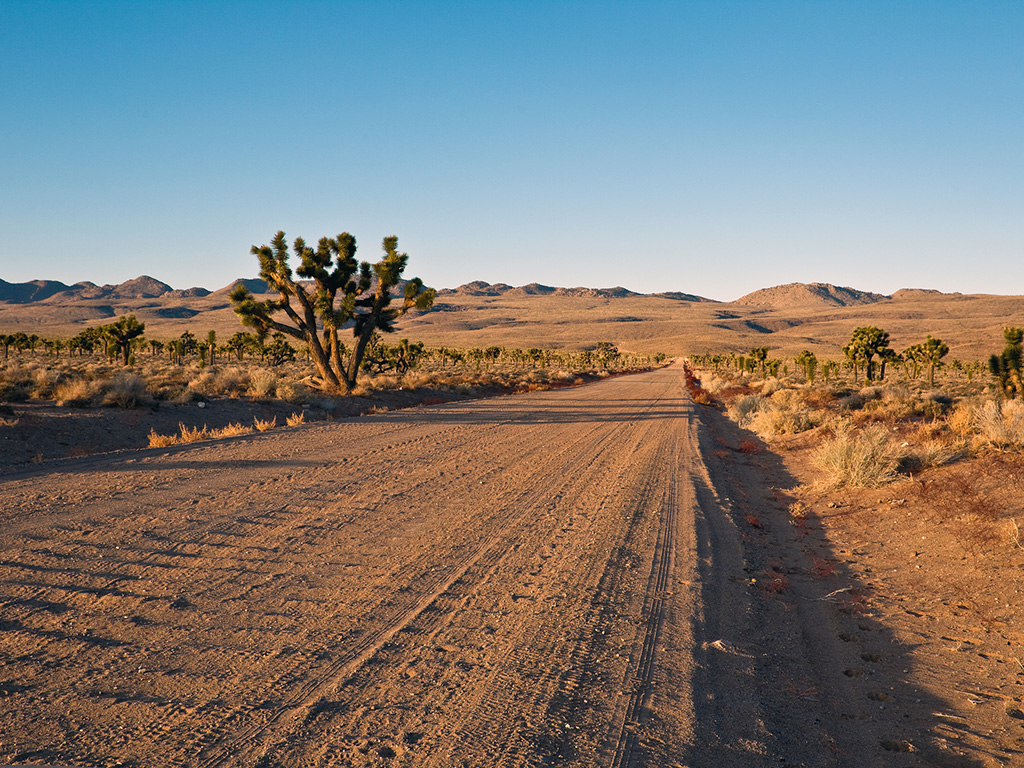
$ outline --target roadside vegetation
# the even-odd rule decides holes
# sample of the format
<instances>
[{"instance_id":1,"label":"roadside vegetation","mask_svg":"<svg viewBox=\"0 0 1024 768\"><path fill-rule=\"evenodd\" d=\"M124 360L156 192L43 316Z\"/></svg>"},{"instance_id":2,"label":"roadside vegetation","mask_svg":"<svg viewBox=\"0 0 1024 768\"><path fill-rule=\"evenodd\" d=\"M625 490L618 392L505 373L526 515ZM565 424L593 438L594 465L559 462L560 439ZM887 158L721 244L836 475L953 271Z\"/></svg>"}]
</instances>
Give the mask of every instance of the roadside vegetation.
<instances>
[{"instance_id":1,"label":"roadside vegetation","mask_svg":"<svg viewBox=\"0 0 1024 768\"><path fill-rule=\"evenodd\" d=\"M422 402L567 386L603 377L663 365L667 356L623 354L610 342L596 342L591 349L571 351L496 347L462 349L432 348L404 339L388 345L377 332L369 336L353 386L346 392L326 392L310 379L319 377L307 346L290 342L281 334L237 333L222 343L213 331L198 334L188 331L173 339L149 339L140 332L121 343L108 331L109 325L86 329L71 339L48 339L0 333L0 426L15 425L13 403L41 403L73 408L154 408L162 404L203 403L223 397L294 404L298 415L309 404L329 414L346 398L375 398L391 392L423 393ZM183 442L227 436L229 431L190 428L177 435L153 436L151 444ZM114 327L145 330L142 324L118 321ZM233 434L242 434L242 426L232 425Z\"/></svg>"},{"instance_id":2,"label":"roadside vegetation","mask_svg":"<svg viewBox=\"0 0 1024 768\"><path fill-rule=\"evenodd\" d=\"M1003 349L985 361L947 360L948 346L932 336L898 353L890 348L885 330L868 326L855 329L841 359L821 360L807 350L791 360L772 359L769 348L756 348L747 355L695 355L688 358L690 388L696 401L721 408L731 419L783 456L802 455L814 469L808 488L827 497L842 489L853 492L893 485L893 494L919 496L940 520L958 522L977 544L1003 539L1015 546L1020 546L1018 510L995 502L1024 468L1024 390L1021 386L1021 328L1005 328Z\"/></svg>"}]
</instances>

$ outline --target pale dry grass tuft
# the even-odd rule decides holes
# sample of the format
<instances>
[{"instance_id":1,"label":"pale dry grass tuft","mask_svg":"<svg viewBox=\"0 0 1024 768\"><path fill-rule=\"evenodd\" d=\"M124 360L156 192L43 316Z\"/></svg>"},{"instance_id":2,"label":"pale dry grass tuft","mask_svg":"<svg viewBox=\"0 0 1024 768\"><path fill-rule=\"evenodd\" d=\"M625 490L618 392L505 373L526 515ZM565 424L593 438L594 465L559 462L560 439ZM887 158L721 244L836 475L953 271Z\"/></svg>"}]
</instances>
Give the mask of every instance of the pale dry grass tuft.
<instances>
[{"instance_id":1,"label":"pale dry grass tuft","mask_svg":"<svg viewBox=\"0 0 1024 768\"><path fill-rule=\"evenodd\" d=\"M253 427L249 427L239 423L235 423L219 429L210 431L210 436L216 438L238 436L253 433Z\"/></svg>"},{"instance_id":2,"label":"pale dry grass tuft","mask_svg":"<svg viewBox=\"0 0 1024 768\"><path fill-rule=\"evenodd\" d=\"M976 438L981 444L998 448L1019 447L1024 445L1024 402L1017 400L999 402L990 400L975 408L974 415L977 433Z\"/></svg>"},{"instance_id":3,"label":"pale dry grass tuft","mask_svg":"<svg viewBox=\"0 0 1024 768\"><path fill-rule=\"evenodd\" d=\"M305 423L305 412L297 412L290 415L286 418L286 422L287 426L296 426Z\"/></svg>"},{"instance_id":4,"label":"pale dry grass tuft","mask_svg":"<svg viewBox=\"0 0 1024 768\"><path fill-rule=\"evenodd\" d=\"M814 453L814 460L829 476L828 486L873 487L889 483L897 477L896 472L903 454L901 450L893 444L888 430L884 425L875 424L858 431L847 425L840 426L833 437L823 442Z\"/></svg>"},{"instance_id":5,"label":"pale dry grass tuft","mask_svg":"<svg viewBox=\"0 0 1024 768\"><path fill-rule=\"evenodd\" d=\"M187 427L179 422L179 434L163 435L151 430L148 437L150 447L164 447L174 445L193 443L204 440L237 436L253 433L253 428L238 423L230 424L222 428L210 430L206 425L202 427Z\"/></svg>"},{"instance_id":6,"label":"pale dry grass tuft","mask_svg":"<svg viewBox=\"0 0 1024 768\"><path fill-rule=\"evenodd\" d=\"M150 398L145 382L138 375L131 373L119 372L105 385L102 400L103 406L114 406L128 409L136 407Z\"/></svg>"},{"instance_id":7,"label":"pale dry grass tuft","mask_svg":"<svg viewBox=\"0 0 1024 768\"><path fill-rule=\"evenodd\" d=\"M254 418L254 425L256 430L260 432L266 432L276 427L276 416L269 420L262 420L258 418Z\"/></svg>"},{"instance_id":8,"label":"pale dry grass tuft","mask_svg":"<svg viewBox=\"0 0 1024 768\"><path fill-rule=\"evenodd\" d=\"M81 407L89 405L92 401L95 389L91 381L83 378L76 378L59 383L55 389L54 394L57 406L68 407Z\"/></svg>"},{"instance_id":9,"label":"pale dry grass tuft","mask_svg":"<svg viewBox=\"0 0 1024 768\"><path fill-rule=\"evenodd\" d=\"M152 428L148 436L148 443L149 447L154 448L165 447L177 444L178 440L176 435L163 435L156 433Z\"/></svg>"},{"instance_id":10,"label":"pale dry grass tuft","mask_svg":"<svg viewBox=\"0 0 1024 768\"><path fill-rule=\"evenodd\" d=\"M253 372L250 377L250 384L247 393L253 398L258 400L271 398L275 395L278 381L277 375L272 371L260 369Z\"/></svg>"},{"instance_id":11,"label":"pale dry grass tuft","mask_svg":"<svg viewBox=\"0 0 1024 768\"><path fill-rule=\"evenodd\" d=\"M734 402L728 409L729 416L741 427L747 428L750 424L757 413L766 410L770 407L768 399L760 395L753 394L739 397Z\"/></svg>"}]
</instances>

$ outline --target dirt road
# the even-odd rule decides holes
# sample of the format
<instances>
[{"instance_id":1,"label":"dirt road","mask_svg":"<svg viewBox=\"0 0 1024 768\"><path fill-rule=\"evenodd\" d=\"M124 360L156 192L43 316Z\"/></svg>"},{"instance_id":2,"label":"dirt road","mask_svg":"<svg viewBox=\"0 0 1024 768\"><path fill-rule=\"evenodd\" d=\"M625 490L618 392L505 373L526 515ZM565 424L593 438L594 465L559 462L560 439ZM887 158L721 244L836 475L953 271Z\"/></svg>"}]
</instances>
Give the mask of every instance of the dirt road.
<instances>
[{"instance_id":1,"label":"dirt road","mask_svg":"<svg viewBox=\"0 0 1024 768\"><path fill-rule=\"evenodd\" d=\"M790 637L826 634L811 612L792 617L794 629L752 625L751 593L728 485L735 477L713 467L711 439L698 420L677 367L581 387L404 411L178 448L145 450L42 465L0 482L0 763L214 767L219 766L720 766L880 764L855 718L814 697L795 697L784 713L768 700L778 681L759 680L758 660L785 646L787 674L818 663Z\"/></svg>"}]
</instances>

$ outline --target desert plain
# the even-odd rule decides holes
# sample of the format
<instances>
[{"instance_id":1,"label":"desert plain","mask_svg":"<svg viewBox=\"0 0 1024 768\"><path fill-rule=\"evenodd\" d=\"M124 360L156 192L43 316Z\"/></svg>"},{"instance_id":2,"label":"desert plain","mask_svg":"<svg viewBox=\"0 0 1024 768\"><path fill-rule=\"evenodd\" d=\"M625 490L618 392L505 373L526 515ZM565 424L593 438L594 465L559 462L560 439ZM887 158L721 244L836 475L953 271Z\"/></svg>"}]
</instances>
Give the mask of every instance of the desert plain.
<instances>
[{"instance_id":1,"label":"desert plain","mask_svg":"<svg viewBox=\"0 0 1024 768\"><path fill-rule=\"evenodd\" d=\"M744 355L757 346L788 362L804 350L838 361L854 327L872 325L889 330L894 350L937 336L950 346L949 358L977 362L1002 349L1004 326L1024 326L1024 299L905 290L889 296L819 284L780 286L725 303L686 294L474 284L439 293L433 310L403 318L396 334L432 347L581 350L606 341L635 356L665 354L672 363L581 383L481 398L371 390L364 409L330 408L319 418L284 427L284 415L302 406L273 399L213 398L123 409L61 407L50 401L9 402L0 431L0 763L61 766L809 766L1008 766L1024 764L1024 546L1011 532L1024 520L1024 463L1018 446L982 446L944 462L910 467L879 487L830 487L813 457L829 426L763 436L729 418L732 400L768 393L765 376L736 377L710 392L729 373L685 364L709 353ZM124 314L135 313L153 339L214 330L221 339L240 329L225 291L167 291L143 277L128 284L68 292L18 288L0 304L0 332L66 337ZM935 387L904 381L906 413L871 408L886 398L842 376L821 410L855 409L851 419L883 426L909 451L947 436L945 407L964 383L945 370ZM233 418L281 416L281 428L186 444L146 448L146 433L170 420ZM59 422L62 438L46 455L32 451ZM36 352L11 352L4 374L35 360Z\"/></svg>"}]
</instances>

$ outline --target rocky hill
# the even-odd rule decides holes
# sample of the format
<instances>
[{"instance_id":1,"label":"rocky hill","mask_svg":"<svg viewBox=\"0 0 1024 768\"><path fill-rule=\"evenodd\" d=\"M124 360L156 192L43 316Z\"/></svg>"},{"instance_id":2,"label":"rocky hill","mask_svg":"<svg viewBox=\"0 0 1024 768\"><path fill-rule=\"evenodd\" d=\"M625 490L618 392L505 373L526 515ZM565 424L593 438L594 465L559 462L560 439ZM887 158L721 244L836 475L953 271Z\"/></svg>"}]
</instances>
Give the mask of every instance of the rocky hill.
<instances>
[{"instance_id":1,"label":"rocky hill","mask_svg":"<svg viewBox=\"0 0 1024 768\"><path fill-rule=\"evenodd\" d=\"M826 283L791 283L758 290L737 299L734 303L747 306L768 307L778 309L819 306L845 307L868 304L889 300L890 296L857 290L852 288L837 286Z\"/></svg>"}]
</instances>

